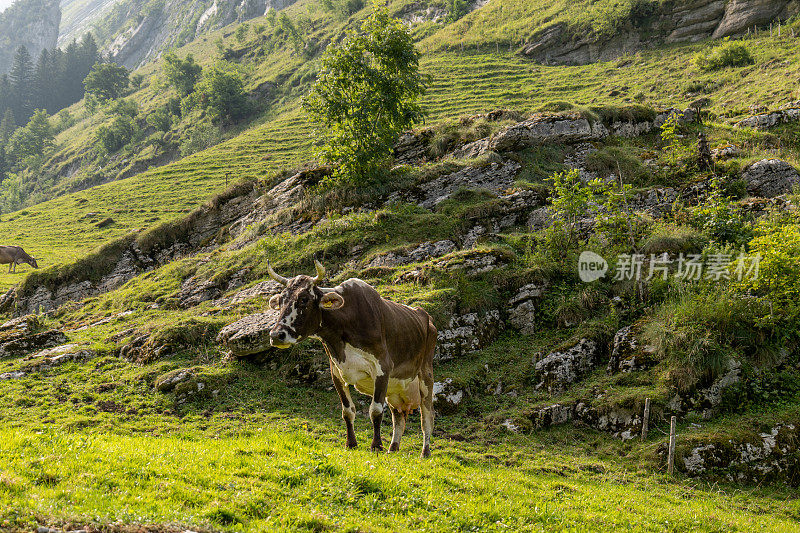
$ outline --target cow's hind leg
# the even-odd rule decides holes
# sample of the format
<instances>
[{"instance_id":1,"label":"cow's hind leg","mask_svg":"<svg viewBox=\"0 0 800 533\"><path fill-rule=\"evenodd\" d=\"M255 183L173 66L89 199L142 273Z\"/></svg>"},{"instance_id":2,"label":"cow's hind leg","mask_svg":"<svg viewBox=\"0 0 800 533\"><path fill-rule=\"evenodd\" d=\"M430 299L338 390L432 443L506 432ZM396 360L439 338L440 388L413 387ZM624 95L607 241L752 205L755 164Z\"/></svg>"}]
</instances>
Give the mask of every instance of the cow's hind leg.
<instances>
[{"instance_id":1,"label":"cow's hind leg","mask_svg":"<svg viewBox=\"0 0 800 533\"><path fill-rule=\"evenodd\" d=\"M430 378L424 380L424 386L420 386L422 399L420 408L421 416L421 425L423 436L423 442L422 457L429 457L430 453L431 439L434 421L433 398L433 384L432 375L429 374Z\"/></svg>"},{"instance_id":2,"label":"cow's hind leg","mask_svg":"<svg viewBox=\"0 0 800 533\"><path fill-rule=\"evenodd\" d=\"M400 441L404 433L407 419L407 414L392 407L391 409L393 428L392 440L389 448L389 452L399 451L400 447Z\"/></svg>"},{"instance_id":3,"label":"cow's hind leg","mask_svg":"<svg viewBox=\"0 0 800 533\"><path fill-rule=\"evenodd\" d=\"M426 359L419 374L421 402L420 408L423 439L422 457L429 457L431 453L431 439L434 421L433 396L433 360L437 337L437 331L432 322L429 323L428 342L426 348Z\"/></svg>"},{"instance_id":4,"label":"cow's hind leg","mask_svg":"<svg viewBox=\"0 0 800 533\"><path fill-rule=\"evenodd\" d=\"M373 439L371 445L371 451L382 451L383 447L381 435L381 426L383 418L384 405L386 400L386 394L388 386L388 372L383 375L378 377L375 381L375 388L372 401L370 405L369 412L373 427Z\"/></svg>"},{"instance_id":5,"label":"cow's hind leg","mask_svg":"<svg viewBox=\"0 0 800 533\"><path fill-rule=\"evenodd\" d=\"M332 380L335 388L340 398L342 406L342 417L346 424L347 438L347 447L351 449L357 447L357 443L354 430L354 421L356 413L355 405L350 395L349 386L341 380L336 369L331 361L330 363Z\"/></svg>"}]
</instances>

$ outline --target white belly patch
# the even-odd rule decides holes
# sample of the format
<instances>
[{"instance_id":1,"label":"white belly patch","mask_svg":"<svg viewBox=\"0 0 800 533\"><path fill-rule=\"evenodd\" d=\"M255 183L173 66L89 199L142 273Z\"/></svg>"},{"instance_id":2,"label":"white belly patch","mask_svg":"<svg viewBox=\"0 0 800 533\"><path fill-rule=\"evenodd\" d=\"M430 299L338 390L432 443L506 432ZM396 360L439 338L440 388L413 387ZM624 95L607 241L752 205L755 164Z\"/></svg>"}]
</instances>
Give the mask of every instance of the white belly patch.
<instances>
[{"instance_id":1,"label":"white belly patch","mask_svg":"<svg viewBox=\"0 0 800 533\"><path fill-rule=\"evenodd\" d=\"M345 343L345 360L340 362L333 359L333 363L341 378L347 385L352 385L360 392L370 396L374 394L374 384L377 377L382 376L383 372L376 357L370 353ZM395 379L390 377L387 389L387 401L392 406L405 412L419 407L420 401L419 379L417 377L405 379Z\"/></svg>"}]
</instances>

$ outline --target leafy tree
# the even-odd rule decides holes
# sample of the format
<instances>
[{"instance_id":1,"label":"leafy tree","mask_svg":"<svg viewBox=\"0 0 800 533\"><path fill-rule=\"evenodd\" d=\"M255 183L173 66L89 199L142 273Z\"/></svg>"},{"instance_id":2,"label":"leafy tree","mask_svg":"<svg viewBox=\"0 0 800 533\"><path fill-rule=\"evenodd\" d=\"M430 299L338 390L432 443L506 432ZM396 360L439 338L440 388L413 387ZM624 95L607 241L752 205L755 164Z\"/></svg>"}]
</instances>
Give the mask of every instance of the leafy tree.
<instances>
[{"instance_id":1,"label":"leafy tree","mask_svg":"<svg viewBox=\"0 0 800 533\"><path fill-rule=\"evenodd\" d=\"M240 44L244 42L249 32L250 28L248 24L244 23L239 25L236 31L235 35L236 39Z\"/></svg>"},{"instance_id":2,"label":"leafy tree","mask_svg":"<svg viewBox=\"0 0 800 533\"><path fill-rule=\"evenodd\" d=\"M109 125L100 126L95 134L98 145L98 149L103 153L109 154L118 151L130 141L138 131L135 121L131 117L119 115L115 117Z\"/></svg>"},{"instance_id":3,"label":"leafy tree","mask_svg":"<svg viewBox=\"0 0 800 533\"><path fill-rule=\"evenodd\" d=\"M244 90L244 82L238 73L222 63L218 63L205 72L202 80L191 97L193 101L208 112L212 119L227 122L234 121L243 117L249 112L250 108L247 96Z\"/></svg>"},{"instance_id":4,"label":"leafy tree","mask_svg":"<svg viewBox=\"0 0 800 533\"><path fill-rule=\"evenodd\" d=\"M129 72L127 68L111 63L96 63L84 81L86 92L90 94L100 102L104 102L114 99L119 98L127 88L129 84Z\"/></svg>"},{"instance_id":5,"label":"leafy tree","mask_svg":"<svg viewBox=\"0 0 800 533\"><path fill-rule=\"evenodd\" d=\"M27 125L17 129L8 141L8 153L14 161L19 162L33 156L38 156L43 154L53 147L54 136L54 132L49 120L49 116L45 110L37 109L34 113Z\"/></svg>"},{"instance_id":6,"label":"leafy tree","mask_svg":"<svg viewBox=\"0 0 800 533\"><path fill-rule=\"evenodd\" d=\"M194 89L201 75L202 67L195 62L193 56L189 53L183 61L173 52L169 52L163 56L165 61L164 68L164 72L167 80L176 90L181 97L189 95Z\"/></svg>"},{"instance_id":7,"label":"leafy tree","mask_svg":"<svg viewBox=\"0 0 800 533\"><path fill-rule=\"evenodd\" d=\"M465 0L448 0L447 4L448 14L447 19L450 23L458 20L469 12L470 8L470 4Z\"/></svg>"},{"instance_id":8,"label":"leafy tree","mask_svg":"<svg viewBox=\"0 0 800 533\"><path fill-rule=\"evenodd\" d=\"M339 164L333 178L353 183L364 182L374 178L382 162L391 155L392 147L400 133L423 119L423 113L417 99L424 93L426 80L419 72L419 54L405 25L381 9L376 9L363 23L360 28L348 31L340 46L330 45L324 54L320 71L310 93L304 100L303 104L313 118L323 125L327 139L319 154L324 161Z\"/></svg>"},{"instance_id":9,"label":"leafy tree","mask_svg":"<svg viewBox=\"0 0 800 533\"><path fill-rule=\"evenodd\" d=\"M165 132L169 131L172 125L172 116L167 107L161 107L156 109L146 117L147 124L160 131Z\"/></svg>"}]
</instances>

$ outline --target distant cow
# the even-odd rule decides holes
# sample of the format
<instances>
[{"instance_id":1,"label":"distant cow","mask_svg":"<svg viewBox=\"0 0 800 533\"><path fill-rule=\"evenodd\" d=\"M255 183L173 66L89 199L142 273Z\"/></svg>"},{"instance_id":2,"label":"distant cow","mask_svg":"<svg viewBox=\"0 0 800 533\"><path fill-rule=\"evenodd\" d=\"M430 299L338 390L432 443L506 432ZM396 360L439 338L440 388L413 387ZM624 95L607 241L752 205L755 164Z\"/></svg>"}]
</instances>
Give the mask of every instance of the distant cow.
<instances>
[{"instance_id":1,"label":"distant cow","mask_svg":"<svg viewBox=\"0 0 800 533\"><path fill-rule=\"evenodd\" d=\"M27 263L35 268L39 268L36 260L25 252L20 246L0 246L0 264L9 264L9 272L15 272L17 264Z\"/></svg>"},{"instance_id":2,"label":"distant cow","mask_svg":"<svg viewBox=\"0 0 800 533\"><path fill-rule=\"evenodd\" d=\"M403 305L382 298L374 288L359 279L350 279L333 288L319 287L325 276L325 268L316 260L317 277L301 275L290 279L280 276L267 264L269 276L286 288L269 300L270 308L280 311L279 318L270 332L271 344L279 348L287 348L306 338L314 338L321 341L329 357L332 380L342 403L342 417L346 424L348 449L357 446L353 423L357 412L348 388L352 384L359 392L373 397L369 410L373 428L372 451L383 449L380 431L385 401L389 404L392 413L393 431L389 452L398 451L408 415L412 409L420 408L423 437L422 457L429 457L434 417L432 402L433 388L432 362L437 338L437 331L430 317L424 310Z\"/></svg>"}]
</instances>

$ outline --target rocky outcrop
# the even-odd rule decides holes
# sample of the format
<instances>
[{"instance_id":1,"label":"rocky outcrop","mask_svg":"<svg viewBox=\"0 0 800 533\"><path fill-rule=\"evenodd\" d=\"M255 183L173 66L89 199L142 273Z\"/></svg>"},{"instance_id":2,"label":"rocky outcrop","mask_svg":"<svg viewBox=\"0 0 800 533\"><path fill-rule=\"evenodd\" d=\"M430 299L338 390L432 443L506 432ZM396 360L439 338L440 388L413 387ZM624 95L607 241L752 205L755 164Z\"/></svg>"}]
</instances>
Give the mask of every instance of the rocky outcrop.
<instances>
[{"instance_id":1,"label":"rocky outcrop","mask_svg":"<svg viewBox=\"0 0 800 533\"><path fill-rule=\"evenodd\" d=\"M521 165L515 161L508 160L501 163L495 162L483 167L466 167L453 173L438 177L402 195L408 200L413 201L428 209L432 209L461 189L467 188L472 189L482 189L499 193L513 187L515 179Z\"/></svg>"},{"instance_id":2,"label":"rocky outcrop","mask_svg":"<svg viewBox=\"0 0 800 533\"><path fill-rule=\"evenodd\" d=\"M276 350L270 346L269 331L274 325L278 317L278 311L271 310L265 313L259 313L247 316L224 327L217 336L217 342L224 345L235 357L244 357Z\"/></svg>"},{"instance_id":3,"label":"rocky outcrop","mask_svg":"<svg viewBox=\"0 0 800 533\"><path fill-rule=\"evenodd\" d=\"M556 394L562 392L570 385L580 380L593 370L596 364L599 353L597 342L587 339L581 339L576 345L566 350L558 352L552 352L536 363L534 372L537 389L547 390L551 394Z\"/></svg>"},{"instance_id":4,"label":"rocky outcrop","mask_svg":"<svg viewBox=\"0 0 800 533\"><path fill-rule=\"evenodd\" d=\"M567 423L590 428L608 433L617 438L624 440L630 440L640 435L642 426L641 409L633 409L621 406L609 405L596 406L586 400L567 403L557 403L534 409L528 416L534 430L541 430Z\"/></svg>"},{"instance_id":5,"label":"rocky outcrop","mask_svg":"<svg viewBox=\"0 0 800 533\"><path fill-rule=\"evenodd\" d=\"M445 414L452 414L458 411L462 403L466 396L464 389L456 384L451 378L447 378L439 382L435 382L433 386L433 399L434 407L438 413Z\"/></svg>"},{"instance_id":6,"label":"rocky outcrop","mask_svg":"<svg viewBox=\"0 0 800 533\"><path fill-rule=\"evenodd\" d=\"M532 146L555 143L562 144L573 144L602 140L610 136L635 137L649 133L661 127L669 116L677 114L681 123L691 122L694 118L694 111L687 109L682 111L677 109L668 109L658 112L645 112L642 108L639 116L635 116L636 111L632 111L632 116L627 119L622 118L602 120L579 113L538 113L526 120L506 127L490 137L465 145L453 154L457 157L478 157L491 151L500 153L522 150Z\"/></svg>"},{"instance_id":7,"label":"rocky outcrop","mask_svg":"<svg viewBox=\"0 0 800 533\"><path fill-rule=\"evenodd\" d=\"M437 258L452 252L458 248L455 242L448 240L433 242L429 241L421 244L407 252L391 252L374 257L367 266L368 268L384 266L391 267L413 263L426 261L432 258Z\"/></svg>"},{"instance_id":8,"label":"rocky outcrop","mask_svg":"<svg viewBox=\"0 0 800 533\"><path fill-rule=\"evenodd\" d=\"M792 191L794 187L800 184L800 175L794 167L784 161L776 159L765 159L752 164L743 171L742 178L746 181L748 192L754 196L770 198Z\"/></svg>"},{"instance_id":9,"label":"rocky outcrop","mask_svg":"<svg viewBox=\"0 0 800 533\"><path fill-rule=\"evenodd\" d=\"M20 315L51 311L70 301L79 301L117 288L141 273L151 270L180 257L214 247L245 229L235 224L250 215L261 194L255 183L248 182L234 186L184 218L173 223L153 229L150 233L125 237L106 246L93 257L83 259L93 267L88 269L77 263L50 276L45 273L37 276L38 282L12 288L0 300L0 312L10 312ZM180 295L181 305L190 306L219 296L221 289L213 283L197 278L191 278L184 283Z\"/></svg>"},{"instance_id":10,"label":"rocky outcrop","mask_svg":"<svg viewBox=\"0 0 800 533\"><path fill-rule=\"evenodd\" d=\"M735 124L736 127L748 127L763 130L769 129L781 124L793 123L800 120L800 108L789 108L772 112L755 115L744 118Z\"/></svg>"},{"instance_id":11,"label":"rocky outcrop","mask_svg":"<svg viewBox=\"0 0 800 533\"><path fill-rule=\"evenodd\" d=\"M647 369L656 363L653 356L653 349L651 346L641 345L638 339L639 331L638 325L631 325L620 329L615 335L612 344L612 348L607 370L611 374L619 372L624 373Z\"/></svg>"},{"instance_id":12,"label":"rocky outcrop","mask_svg":"<svg viewBox=\"0 0 800 533\"><path fill-rule=\"evenodd\" d=\"M198 36L235 22L240 22L264 15L269 8L282 9L294 3L295 0L239 0L231 2L215 2L209 6L205 0L165 0L156 8L143 9L147 3L143 0L134 0L120 6L109 19L112 33L118 32L104 50L110 59L129 68L135 68L160 55L163 51L182 45ZM98 22L103 23L104 14L100 14Z\"/></svg>"},{"instance_id":13,"label":"rocky outcrop","mask_svg":"<svg viewBox=\"0 0 800 533\"><path fill-rule=\"evenodd\" d=\"M14 55L20 46L24 46L33 59L34 63L44 49L53 50L56 46L61 18L61 12L58 0L18 0L0 14L0 75L8 72L11 67Z\"/></svg>"},{"instance_id":14,"label":"rocky outcrop","mask_svg":"<svg viewBox=\"0 0 800 533\"><path fill-rule=\"evenodd\" d=\"M800 482L800 457L798 445L800 441L800 432L796 424L777 424L766 431L752 434L749 438L727 439L690 445L676 464L690 476L699 476L735 482L768 483L785 482L797 487ZM667 450L661 450L662 456Z\"/></svg>"},{"instance_id":15,"label":"rocky outcrop","mask_svg":"<svg viewBox=\"0 0 800 533\"><path fill-rule=\"evenodd\" d=\"M672 397L667 406L670 411L676 414L681 415L691 412L697 413L704 419L708 420L719 414L722 406L724 392L729 388L740 383L742 379L742 364L731 358L724 373L706 387L684 393L677 393Z\"/></svg>"},{"instance_id":16,"label":"rocky outcrop","mask_svg":"<svg viewBox=\"0 0 800 533\"><path fill-rule=\"evenodd\" d=\"M96 356L96 352L90 349L87 345L75 344L65 344L46 349L25 358L26 364L20 369L25 373L46 370L73 361L86 361Z\"/></svg>"},{"instance_id":17,"label":"rocky outcrop","mask_svg":"<svg viewBox=\"0 0 800 533\"><path fill-rule=\"evenodd\" d=\"M649 3L654 8L651 13L634 12L612 33L598 36L588 31L577 30L564 23L557 23L543 28L534 35L531 41L522 48L523 55L542 63L577 65L600 61L606 61L643 49L665 43L694 42L704 39L740 35L755 27L764 27L771 23L787 19L798 12L800 4L797 0L694 0L690 2L673 2Z\"/></svg>"},{"instance_id":18,"label":"rocky outcrop","mask_svg":"<svg viewBox=\"0 0 800 533\"><path fill-rule=\"evenodd\" d=\"M474 352L490 344L499 334L503 329L504 325L499 310L490 310L482 313L476 312L453 316L445 328L441 328L438 334L438 339L435 360L442 361L450 360L460 356Z\"/></svg>"},{"instance_id":19,"label":"rocky outcrop","mask_svg":"<svg viewBox=\"0 0 800 533\"><path fill-rule=\"evenodd\" d=\"M28 315L11 320L0 325L0 358L21 356L29 354L35 351L56 346L66 341L66 337L61 331L54 329L45 330L35 316Z\"/></svg>"},{"instance_id":20,"label":"rocky outcrop","mask_svg":"<svg viewBox=\"0 0 800 533\"><path fill-rule=\"evenodd\" d=\"M509 322L522 333L526 335L533 335L538 331L540 325L536 315L537 306L546 289L546 284L529 284L520 288L517 293L509 302Z\"/></svg>"}]
</instances>

